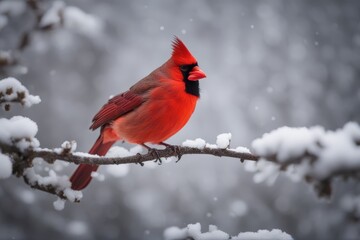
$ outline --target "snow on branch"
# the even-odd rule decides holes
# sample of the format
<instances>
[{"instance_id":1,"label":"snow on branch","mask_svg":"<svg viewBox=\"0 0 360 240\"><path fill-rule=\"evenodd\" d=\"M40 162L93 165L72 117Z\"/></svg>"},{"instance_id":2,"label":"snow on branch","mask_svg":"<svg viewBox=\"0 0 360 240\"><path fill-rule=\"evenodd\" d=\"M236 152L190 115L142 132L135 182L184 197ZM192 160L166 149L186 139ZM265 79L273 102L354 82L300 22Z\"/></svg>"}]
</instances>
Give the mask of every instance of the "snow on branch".
<instances>
[{"instance_id":1,"label":"snow on branch","mask_svg":"<svg viewBox=\"0 0 360 240\"><path fill-rule=\"evenodd\" d=\"M247 167L248 170L260 173L254 176L255 181L260 182L265 180L274 181L280 170L285 171L288 176L294 180L299 180L304 179L314 183L315 188L320 196L328 197L331 193L331 179L336 176L349 177L360 177L360 128L358 124L353 122L349 122L341 129L334 131L326 131L323 127L297 128L282 127L269 133L264 134L262 138L253 141L252 146L255 152L260 158L256 167Z\"/></svg>"},{"instance_id":2,"label":"snow on branch","mask_svg":"<svg viewBox=\"0 0 360 240\"><path fill-rule=\"evenodd\" d=\"M64 2L60 1L54 1L51 7L45 12L41 18L39 25L40 29L44 29L45 30L54 28L58 26L62 26L67 29L73 30L80 33L91 36L92 35L100 33L103 27L103 23L96 17L84 12L80 9L76 7L72 6L67 6Z\"/></svg>"},{"instance_id":3,"label":"snow on branch","mask_svg":"<svg viewBox=\"0 0 360 240\"><path fill-rule=\"evenodd\" d=\"M41 102L40 97L38 96L31 95L25 86L22 85L17 79L10 77L0 80L0 106L4 105L4 109L7 111L10 110L10 107L12 103L19 103L27 107L31 107L33 104L37 104Z\"/></svg>"},{"instance_id":4,"label":"snow on branch","mask_svg":"<svg viewBox=\"0 0 360 240\"><path fill-rule=\"evenodd\" d=\"M76 142L65 142L60 148L52 149L39 148L39 143L35 136L37 132L36 123L24 117L14 117L10 119L0 119L0 149L3 156L8 156L13 163L12 170L15 175L24 177L25 182L34 188L54 194L63 199L69 199L69 194L64 193L71 191L69 183L63 183L69 180L66 175L64 180L50 172L49 175L50 179L41 179L39 175L29 174L29 168L33 168L35 160L40 159L50 165L57 160L68 163L101 165L126 164L133 163L142 165L146 162L160 159L165 162L169 159L176 157L180 158L184 155L210 155L238 160L245 163L245 169L254 173L254 182L266 181L273 183L281 171L294 180L305 180L313 185L319 196L331 196L331 180L336 177L360 177L360 126L355 123L348 123L341 129L334 131L325 131L322 127L304 128L293 128L283 127L266 134L261 138L255 140L252 144L255 154L250 153L249 149L242 147L230 148L231 133L220 134L216 140L216 144L211 144L202 139L187 140L180 146L169 146L164 149L142 153L138 150L130 150L120 147L113 147L105 157L79 152L74 152L76 148ZM79 201L78 197L70 197L74 201ZM8 176L7 171L1 175ZM102 178L94 173L94 177Z\"/></svg>"},{"instance_id":5,"label":"snow on branch","mask_svg":"<svg viewBox=\"0 0 360 240\"><path fill-rule=\"evenodd\" d=\"M266 230L259 230L256 232L244 232L240 233L236 236L231 236L227 233L220 230L218 230L217 226L213 225L209 225L209 231L202 233L201 228L200 222L195 224L190 224L186 227L181 229L177 227L171 227L167 228L164 232L164 239L167 240L230 240L228 239L235 240L268 240L272 239L281 240L293 240L293 238L288 234L278 229L274 229L270 231Z\"/></svg>"}]
</instances>

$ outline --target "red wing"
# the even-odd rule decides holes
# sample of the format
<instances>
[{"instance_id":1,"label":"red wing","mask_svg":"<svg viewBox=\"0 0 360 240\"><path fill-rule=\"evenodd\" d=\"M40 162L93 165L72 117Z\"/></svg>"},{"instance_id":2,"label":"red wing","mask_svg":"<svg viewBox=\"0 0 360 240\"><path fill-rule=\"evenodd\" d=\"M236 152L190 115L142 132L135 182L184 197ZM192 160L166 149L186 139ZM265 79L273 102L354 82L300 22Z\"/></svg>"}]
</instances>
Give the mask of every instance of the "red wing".
<instances>
[{"instance_id":1,"label":"red wing","mask_svg":"<svg viewBox=\"0 0 360 240\"><path fill-rule=\"evenodd\" d=\"M141 96L134 93L130 91L127 91L112 98L105 104L95 116L92 121L93 122L89 129L94 130L103 125L109 123L123 115L135 109L142 104L144 100Z\"/></svg>"}]
</instances>

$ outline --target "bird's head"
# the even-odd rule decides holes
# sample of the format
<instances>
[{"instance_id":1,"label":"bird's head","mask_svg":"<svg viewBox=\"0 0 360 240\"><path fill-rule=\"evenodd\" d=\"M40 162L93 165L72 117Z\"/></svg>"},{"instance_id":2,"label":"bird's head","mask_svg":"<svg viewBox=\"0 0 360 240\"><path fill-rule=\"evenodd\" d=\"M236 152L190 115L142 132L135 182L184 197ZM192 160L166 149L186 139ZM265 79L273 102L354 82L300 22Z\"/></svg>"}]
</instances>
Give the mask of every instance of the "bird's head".
<instances>
[{"instance_id":1,"label":"bird's head","mask_svg":"<svg viewBox=\"0 0 360 240\"><path fill-rule=\"evenodd\" d=\"M175 64L177 69L181 72L184 81L197 81L201 79L206 77L206 74L202 71L198 65L197 61L193 55L190 52L182 41L177 37L176 36L172 44L173 49L171 58Z\"/></svg>"}]
</instances>

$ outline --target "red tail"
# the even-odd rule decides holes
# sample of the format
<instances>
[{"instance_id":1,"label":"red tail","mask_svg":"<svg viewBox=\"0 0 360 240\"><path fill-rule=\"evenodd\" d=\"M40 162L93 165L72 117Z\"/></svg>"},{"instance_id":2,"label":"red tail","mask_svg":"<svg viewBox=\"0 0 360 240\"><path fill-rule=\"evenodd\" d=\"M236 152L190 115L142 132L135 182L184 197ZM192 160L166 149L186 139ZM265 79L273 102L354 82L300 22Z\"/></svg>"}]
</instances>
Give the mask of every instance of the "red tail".
<instances>
[{"instance_id":1,"label":"red tail","mask_svg":"<svg viewBox=\"0 0 360 240\"><path fill-rule=\"evenodd\" d=\"M74 190L81 190L85 188L90 182L92 178L91 176L91 172L95 172L98 168L100 166L94 165L84 164L80 164L79 166L73 174L70 179L71 184L72 184L71 188ZM100 156L104 156L115 142L116 141L114 141L103 143L103 135L101 134L89 152L91 154L96 154Z\"/></svg>"}]
</instances>

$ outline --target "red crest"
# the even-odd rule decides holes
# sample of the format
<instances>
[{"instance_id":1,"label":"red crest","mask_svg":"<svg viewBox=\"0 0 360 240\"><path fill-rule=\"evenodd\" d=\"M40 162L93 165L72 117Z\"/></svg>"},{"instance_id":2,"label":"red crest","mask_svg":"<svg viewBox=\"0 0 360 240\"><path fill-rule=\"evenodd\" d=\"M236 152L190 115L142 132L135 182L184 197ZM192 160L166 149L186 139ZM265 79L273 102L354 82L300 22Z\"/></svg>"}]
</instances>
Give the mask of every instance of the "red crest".
<instances>
[{"instance_id":1,"label":"red crest","mask_svg":"<svg viewBox=\"0 0 360 240\"><path fill-rule=\"evenodd\" d=\"M172 43L173 52L172 53L172 58L177 65L182 65L195 64L197 61L193 55L190 52L185 45L179 38L175 36L175 38Z\"/></svg>"}]
</instances>

